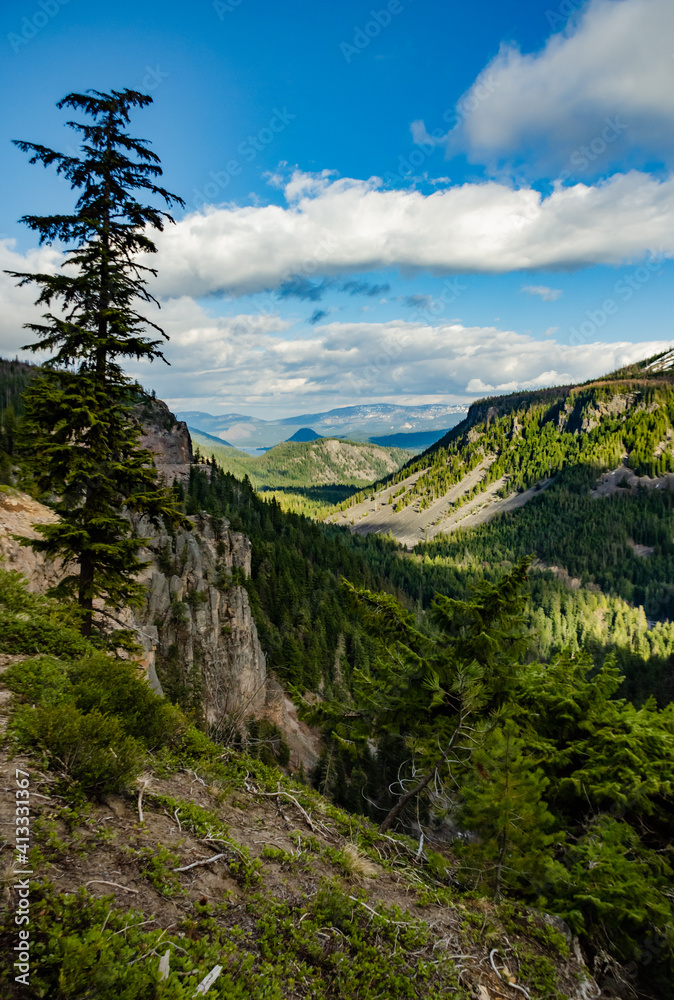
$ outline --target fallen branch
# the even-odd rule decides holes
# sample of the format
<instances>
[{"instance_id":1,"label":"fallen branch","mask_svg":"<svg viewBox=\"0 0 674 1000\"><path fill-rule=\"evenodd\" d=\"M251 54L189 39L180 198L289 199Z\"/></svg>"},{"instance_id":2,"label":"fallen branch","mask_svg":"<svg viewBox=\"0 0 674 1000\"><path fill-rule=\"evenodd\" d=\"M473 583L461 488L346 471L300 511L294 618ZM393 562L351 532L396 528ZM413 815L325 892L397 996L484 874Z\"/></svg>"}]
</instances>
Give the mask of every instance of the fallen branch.
<instances>
[{"instance_id":1,"label":"fallen branch","mask_svg":"<svg viewBox=\"0 0 674 1000\"><path fill-rule=\"evenodd\" d=\"M156 922L155 918L151 918L142 922L133 924L128 924L119 930L115 932L113 932L111 936L115 936L122 933L126 932L132 925L135 929L144 925L152 922ZM107 916L106 918L106 924L107 922ZM109 911L109 915L111 911Z\"/></svg>"},{"instance_id":2,"label":"fallen branch","mask_svg":"<svg viewBox=\"0 0 674 1000\"><path fill-rule=\"evenodd\" d=\"M499 951L496 949L492 949L489 956L490 963L493 970L501 982L513 989L517 990L523 993L528 1000L531 1000L528 991L524 988L516 984L509 982L503 978L496 966L494 960L494 956Z\"/></svg>"},{"instance_id":3,"label":"fallen branch","mask_svg":"<svg viewBox=\"0 0 674 1000\"><path fill-rule=\"evenodd\" d=\"M221 859L227 856L223 853L221 853L210 857L197 861L186 866L178 867L173 869L174 872L178 872L187 871L198 866L206 865Z\"/></svg>"},{"instance_id":4,"label":"fallen branch","mask_svg":"<svg viewBox=\"0 0 674 1000\"><path fill-rule=\"evenodd\" d=\"M201 840L200 842L208 845L212 843L223 844L231 851L239 855L239 856L245 864L250 864L250 859L238 848L225 839L213 837L209 837Z\"/></svg>"},{"instance_id":5,"label":"fallen branch","mask_svg":"<svg viewBox=\"0 0 674 1000\"><path fill-rule=\"evenodd\" d=\"M83 885L87 886L94 883L99 883L117 887L131 893L138 894L139 891L122 885L118 883L106 880L98 879L93 879L88 881Z\"/></svg>"},{"instance_id":6,"label":"fallen branch","mask_svg":"<svg viewBox=\"0 0 674 1000\"><path fill-rule=\"evenodd\" d=\"M269 792L255 791L254 794L267 797L284 797L293 803L303 816L308 826L313 832L317 832L313 822L311 818L293 795L286 791L281 790L276 792Z\"/></svg>"},{"instance_id":7,"label":"fallen branch","mask_svg":"<svg viewBox=\"0 0 674 1000\"><path fill-rule=\"evenodd\" d=\"M205 995L208 991L211 985L215 982L222 972L223 966L217 964L199 984L193 996L196 997L200 995Z\"/></svg>"},{"instance_id":8,"label":"fallen branch","mask_svg":"<svg viewBox=\"0 0 674 1000\"><path fill-rule=\"evenodd\" d=\"M144 823L144 817L142 807L144 792L151 782L151 776L146 775L141 779L138 796L137 806L139 817L139 822Z\"/></svg>"}]
</instances>

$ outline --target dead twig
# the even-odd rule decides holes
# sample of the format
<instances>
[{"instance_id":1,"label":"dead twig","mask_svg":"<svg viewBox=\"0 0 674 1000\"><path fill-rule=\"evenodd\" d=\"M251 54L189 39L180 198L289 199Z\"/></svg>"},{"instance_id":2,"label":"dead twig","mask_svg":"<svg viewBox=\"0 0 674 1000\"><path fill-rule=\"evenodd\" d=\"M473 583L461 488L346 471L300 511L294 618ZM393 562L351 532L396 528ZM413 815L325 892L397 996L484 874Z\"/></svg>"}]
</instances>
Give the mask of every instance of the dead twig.
<instances>
[{"instance_id":1,"label":"dead twig","mask_svg":"<svg viewBox=\"0 0 674 1000\"><path fill-rule=\"evenodd\" d=\"M150 776L146 775L141 781L138 795L137 806L139 817L139 822L144 823L144 817L142 808L142 804L144 792L151 782Z\"/></svg>"},{"instance_id":2,"label":"dead twig","mask_svg":"<svg viewBox=\"0 0 674 1000\"><path fill-rule=\"evenodd\" d=\"M255 791L254 794L266 797L283 797L292 802L304 818L308 826L313 832L317 832L314 824L310 816L293 795L283 789L275 792L269 792Z\"/></svg>"},{"instance_id":3,"label":"dead twig","mask_svg":"<svg viewBox=\"0 0 674 1000\"><path fill-rule=\"evenodd\" d=\"M94 883L99 883L117 887L131 893L138 894L139 891L122 885L118 883L110 881L99 879L93 879L88 881L83 885L87 886Z\"/></svg>"},{"instance_id":4,"label":"dead twig","mask_svg":"<svg viewBox=\"0 0 674 1000\"><path fill-rule=\"evenodd\" d=\"M505 980L497 968L494 961L494 955L498 953L498 949L492 949L489 956L490 963L493 970L501 982L513 989L517 990L523 993L528 1000L530 1000L530 996L527 990L523 987Z\"/></svg>"},{"instance_id":5,"label":"dead twig","mask_svg":"<svg viewBox=\"0 0 674 1000\"><path fill-rule=\"evenodd\" d=\"M410 922L399 922L386 917L357 898L350 895L348 898L362 906L373 915L382 919L386 922L398 927L403 926L407 927L411 926Z\"/></svg>"},{"instance_id":6,"label":"dead twig","mask_svg":"<svg viewBox=\"0 0 674 1000\"><path fill-rule=\"evenodd\" d=\"M198 866L206 865L219 860L225 857L225 853L221 853L210 857L197 861L186 866L178 867L173 869L174 872L181 872L190 870Z\"/></svg>"}]
</instances>

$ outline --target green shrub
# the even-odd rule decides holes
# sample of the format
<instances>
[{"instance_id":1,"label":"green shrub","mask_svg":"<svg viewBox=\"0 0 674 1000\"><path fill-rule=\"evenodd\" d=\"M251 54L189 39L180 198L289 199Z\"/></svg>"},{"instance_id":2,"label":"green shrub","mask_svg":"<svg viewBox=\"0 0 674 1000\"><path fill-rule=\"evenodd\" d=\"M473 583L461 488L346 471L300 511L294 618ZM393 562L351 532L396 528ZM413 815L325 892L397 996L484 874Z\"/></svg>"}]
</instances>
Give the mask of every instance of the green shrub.
<instances>
[{"instance_id":1,"label":"green shrub","mask_svg":"<svg viewBox=\"0 0 674 1000\"><path fill-rule=\"evenodd\" d=\"M148 749L154 750L166 744L186 727L186 721L181 711L151 689L134 661L116 660L103 654L95 654L75 664L71 671L74 700L77 707L84 712L96 710L100 713L118 717L127 734L142 741Z\"/></svg>"},{"instance_id":2,"label":"green shrub","mask_svg":"<svg viewBox=\"0 0 674 1000\"><path fill-rule=\"evenodd\" d=\"M58 601L28 592L25 578L15 571L0 570L0 650L9 653L34 655L39 654L54 654L66 657L83 656L92 646L80 633L78 613L74 608L69 608Z\"/></svg>"},{"instance_id":3,"label":"green shrub","mask_svg":"<svg viewBox=\"0 0 674 1000\"><path fill-rule=\"evenodd\" d=\"M138 776L143 768L144 756L143 748L138 741L126 735L120 721L113 717L106 717L96 710L85 715L71 703L52 705L22 706L12 720L11 731L19 748L26 750L37 750L45 756L49 768L77 785L86 794L97 796L120 790Z\"/></svg>"},{"instance_id":4,"label":"green shrub","mask_svg":"<svg viewBox=\"0 0 674 1000\"><path fill-rule=\"evenodd\" d=\"M141 872L161 895L169 898L181 892L181 883L174 870L180 863L180 856L165 847L160 842L154 848L146 847L136 852L140 860Z\"/></svg>"},{"instance_id":5,"label":"green shrub","mask_svg":"<svg viewBox=\"0 0 674 1000\"><path fill-rule=\"evenodd\" d=\"M60 703L72 697L71 686L66 665L55 656L45 656L12 663L3 674L3 683L13 692L29 703L51 705Z\"/></svg>"}]
</instances>

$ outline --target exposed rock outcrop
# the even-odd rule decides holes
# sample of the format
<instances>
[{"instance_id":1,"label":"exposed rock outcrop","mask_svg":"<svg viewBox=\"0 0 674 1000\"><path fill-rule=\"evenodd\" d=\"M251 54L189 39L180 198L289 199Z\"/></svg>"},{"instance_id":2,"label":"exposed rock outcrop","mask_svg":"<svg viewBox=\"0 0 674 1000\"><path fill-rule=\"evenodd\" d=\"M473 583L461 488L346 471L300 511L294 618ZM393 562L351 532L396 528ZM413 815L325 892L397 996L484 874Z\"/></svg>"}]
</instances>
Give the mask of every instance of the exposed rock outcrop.
<instances>
[{"instance_id":1,"label":"exposed rock outcrop","mask_svg":"<svg viewBox=\"0 0 674 1000\"><path fill-rule=\"evenodd\" d=\"M35 592L42 592L57 583L62 574L61 564L45 560L41 554L35 552L29 547L23 546L15 536L30 538L39 538L39 532L35 529L34 525L54 523L57 519L53 511L18 490L2 486L0 490L0 562L5 569L18 571L28 578L29 588Z\"/></svg>"},{"instance_id":2,"label":"exposed rock outcrop","mask_svg":"<svg viewBox=\"0 0 674 1000\"><path fill-rule=\"evenodd\" d=\"M193 458L192 442L186 423L177 420L163 401L153 397L147 397L145 401L136 407L136 413L143 426L143 433L140 439L140 445L152 452L157 469L165 480L170 483L174 478L185 479L189 473L189 467Z\"/></svg>"},{"instance_id":3,"label":"exposed rock outcrop","mask_svg":"<svg viewBox=\"0 0 674 1000\"><path fill-rule=\"evenodd\" d=\"M251 542L245 535L231 531L224 520L215 529L209 517L193 517L193 531L158 532L145 522L137 523L138 534L150 540L142 555L145 565L138 579L148 587L145 606L134 614L127 608L119 612L121 623L132 629L145 652L138 658L154 688L173 696L183 693L200 705L208 725L224 733L243 728L247 717L264 718L278 726L291 750L291 764L311 768L318 758L317 735L297 718L295 707L267 668L244 583L251 571ZM63 568L23 545L12 536L37 537L34 525L56 521L53 511L17 490L0 490L0 549L5 567L26 575L31 590L42 593L58 582ZM188 475L189 465L178 467Z\"/></svg>"},{"instance_id":4,"label":"exposed rock outcrop","mask_svg":"<svg viewBox=\"0 0 674 1000\"><path fill-rule=\"evenodd\" d=\"M209 518L193 518L195 531L180 531L173 536L164 532L153 537L146 554L147 564L140 578L147 587L147 603L137 620L144 638L155 647L148 649L147 663L151 674L154 666L161 684L172 693L190 687L199 694L207 723L216 725L226 713L242 717L262 714L266 693L267 668L242 580L250 574L251 547L248 538L223 526L215 533ZM146 536L151 532L141 524L138 531Z\"/></svg>"},{"instance_id":5,"label":"exposed rock outcrop","mask_svg":"<svg viewBox=\"0 0 674 1000\"><path fill-rule=\"evenodd\" d=\"M265 718L279 727L291 751L291 763L310 768L318 758L316 735L298 719L294 706L276 680L269 675L244 584L251 571L251 542L245 535L231 531L225 519L215 523L206 515L192 518L193 531L159 532L147 521L136 522L137 533L149 543L141 556L145 565L138 579L148 588L145 606L134 614L128 609L115 609L120 622L133 630L144 651L139 659L153 687L172 696L182 695L199 705L208 725L217 728L242 730L247 717ZM62 564L48 560L24 546L13 536L38 537L34 525L56 521L54 512L20 491L4 487L0 491L0 555L6 568L17 570L27 577L30 589L41 593L56 584L63 575ZM157 469L166 481L188 480L193 456L191 439L186 424L177 420L163 401L149 396L135 408L144 429L140 444L152 452Z\"/></svg>"}]
</instances>

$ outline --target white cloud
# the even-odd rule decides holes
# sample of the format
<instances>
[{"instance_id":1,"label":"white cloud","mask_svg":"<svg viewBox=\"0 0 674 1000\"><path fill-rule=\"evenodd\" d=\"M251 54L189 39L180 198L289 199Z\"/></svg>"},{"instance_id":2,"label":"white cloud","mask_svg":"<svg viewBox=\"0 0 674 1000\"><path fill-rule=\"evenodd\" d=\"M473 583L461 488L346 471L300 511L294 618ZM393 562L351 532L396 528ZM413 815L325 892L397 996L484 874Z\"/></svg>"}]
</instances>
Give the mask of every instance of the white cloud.
<instances>
[{"instance_id":1,"label":"white cloud","mask_svg":"<svg viewBox=\"0 0 674 1000\"><path fill-rule=\"evenodd\" d=\"M497 166L518 166L526 172L566 171L577 178L584 170L605 173L612 163L643 165L655 157L674 161L674 5L671 0L592 0L565 30L552 35L541 52L524 55L513 45L505 45L459 102L449 122L454 126L448 137L448 153L466 152L472 161ZM422 123L414 123L419 137L426 133ZM550 11L552 25L556 26L554 11Z\"/></svg>"},{"instance_id":2,"label":"white cloud","mask_svg":"<svg viewBox=\"0 0 674 1000\"><path fill-rule=\"evenodd\" d=\"M535 296L539 297L544 301L554 302L564 293L559 289L554 289L547 286L537 285L528 285L522 287L522 291L531 296Z\"/></svg>"},{"instance_id":3,"label":"white cloud","mask_svg":"<svg viewBox=\"0 0 674 1000\"><path fill-rule=\"evenodd\" d=\"M467 327L455 322L434 326L414 321L334 323L316 327L303 337L276 315L244 315L215 319L188 298L169 303L163 321L172 337L166 353L173 366L138 366L135 374L178 409L254 411L266 416L297 413L371 401L425 402L471 398L482 394L584 380L669 347L669 343L589 343L574 347L492 327Z\"/></svg>"},{"instance_id":4,"label":"white cloud","mask_svg":"<svg viewBox=\"0 0 674 1000\"><path fill-rule=\"evenodd\" d=\"M239 207L230 204L187 216L158 237L159 256L151 262L160 269L156 289L160 294L201 296L218 291L238 295L276 288L289 278L393 268L426 270L436 274L463 272L501 273L516 270L562 269L631 262L654 252L674 255L674 177L661 181L638 172L618 175L600 184L557 188L546 199L532 188L513 189L510 185L493 182L463 184L426 195L413 190L383 190L378 178L363 181L297 173L285 187L287 206Z\"/></svg>"},{"instance_id":5,"label":"white cloud","mask_svg":"<svg viewBox=\"0 0 674 1000\"><path fill-rule=\"evenodd\" d=\"M39 321L40 313L48 310L44 307L37 309L33 304L39 292L37 285L18 287L15 280L3 271L52 273L57 270L63 258L56 250L46 247L30 250L24 255L15 250L16 240L4 239L0 242L0 354L7 356L22 354L21 350L22 346L37 339L33 333L22 328L24 323Z\"/></svg>"},{"instance_id":6,"label":"white cloud","mask_svg":"<svg viewBox=\"0 0 674 1000\"><path fill-rule=\"evenodd\" d=\"M494 393L587 379L670 347L669 343L588 343L573 347L553 341L554 328L547 331L545 340L493 327L467 327L455 321L434 325L418 321L328 323L309 330L297 328L273 311L215 317L188 296L166 301L159 318L171 338L165 349L171 368L159 363L129 365L131 373L178 409L255 411L264 416L298 413L370 401L426 402L453 401ZM35 314L30 291L26 296L6 279L0 282L0 303L3 307L0 352L11 353L27 339L19 324ZM28 254L28 266L51 270L57 259L48 250ZM0 262L13 269L24 270L27 259L5 246Z\"/></svg>"}]
</instances>

